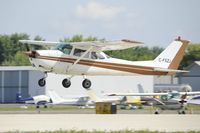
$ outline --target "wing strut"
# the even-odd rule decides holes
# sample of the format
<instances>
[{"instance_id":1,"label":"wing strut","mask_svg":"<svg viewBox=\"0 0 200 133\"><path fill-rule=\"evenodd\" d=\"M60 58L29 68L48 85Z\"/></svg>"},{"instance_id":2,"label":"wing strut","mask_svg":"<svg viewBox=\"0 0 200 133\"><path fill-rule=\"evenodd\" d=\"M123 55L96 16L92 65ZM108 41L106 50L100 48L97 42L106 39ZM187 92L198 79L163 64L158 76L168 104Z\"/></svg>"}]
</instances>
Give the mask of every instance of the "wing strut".
<instances>
[{"instance_id":1,"label":"wing strut","mask_svg":"<svg viewBox=\"0 0 200 133\"><path fill-rule=\"evenodd\" d=\"M91 49L92 51L93 46L91 46L77 59L67 70L68 73L80 60L84 58L84 56L90 52Z\"/></svg>"}]
</instances>

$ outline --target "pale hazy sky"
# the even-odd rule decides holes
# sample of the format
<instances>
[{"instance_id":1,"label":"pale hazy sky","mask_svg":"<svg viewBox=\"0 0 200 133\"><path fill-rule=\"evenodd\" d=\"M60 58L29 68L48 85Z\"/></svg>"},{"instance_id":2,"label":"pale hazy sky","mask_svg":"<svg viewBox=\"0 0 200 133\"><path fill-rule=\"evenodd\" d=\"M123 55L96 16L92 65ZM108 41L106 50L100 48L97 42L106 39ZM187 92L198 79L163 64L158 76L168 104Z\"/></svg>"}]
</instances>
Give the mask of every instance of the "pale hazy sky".
<instances>
[{"instance_id":1,"label":"pale hazy sky","mask_svg":"<svg viewBox=\"0 0 200 133\"><path fill-rule=\"evenodd\" d=\"M144 42L148 46L156 45L164 47L168 45L175 37L179 35L186 39L188 39L195 43L200 41L200 0L0 0L0 34L22 33L21 32L29 34L32 37L39 35L50 41L57 41L65 37L70 37L76 34L81 34L85 36L95 36L99 38L104 38L108 40L116 40L126 38Z\"/></svg>"}]
</instances>

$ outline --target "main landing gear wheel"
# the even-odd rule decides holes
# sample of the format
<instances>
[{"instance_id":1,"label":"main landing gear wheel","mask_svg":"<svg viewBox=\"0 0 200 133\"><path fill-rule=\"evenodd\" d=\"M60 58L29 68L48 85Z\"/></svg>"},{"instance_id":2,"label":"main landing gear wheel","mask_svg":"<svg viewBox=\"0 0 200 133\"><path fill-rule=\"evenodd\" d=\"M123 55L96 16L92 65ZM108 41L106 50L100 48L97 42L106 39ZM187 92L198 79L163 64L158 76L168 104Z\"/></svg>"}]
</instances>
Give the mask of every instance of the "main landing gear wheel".
<instances>
[{"instance_id":1,"label":"main landing gear wheel","mask_svg":"<svg viewBox=\"0 0 200 133\"><path fill-rule=\"evenodd\" d=\"M178 114L185 114L187 113L183 110L184 111L178 111Z\"/></svg>"},{"instance_id":2,"label":"main landing gear wheel","mask_svg":"<svg viewBox=\"0 0 200 133\"><path fill-rule=\"evenodd\" d=\"M159 114L158 110L157 112L156 110L154 114Z\"/></svg>"},{"instance_id":3,"label":"main landing gear wheel","mask_svg":"<svg viewBox=\"0 0 200 133\"><path fill-rule=\"evenodd\" d=\"M84 79L82 83L82 85L85 89L89 89L91 86L91 81L88 79Z\"/></svg>"},{"instance_id":4,"label":"main landing gear wheel","mask_svg":"<svg viewBox=\"0 0 200 133\"><path fill-rule=\"evenodd\" d=\"M38 83L40 87L42 87L46 85L46 81L45 78L43 78L39 80Z\"/></svg>"},{"instance_id":5,"label":"main landing gear wheel","mask_svg":"<svg viewBox=\"0 0 200 133\"><path fill-rule=\"evenodd\" d=\"M63 87L68 88L71 86L71 81L70 80L66 78L66 80L65 78L62 82Z\"/></svg>"}]
</instances>

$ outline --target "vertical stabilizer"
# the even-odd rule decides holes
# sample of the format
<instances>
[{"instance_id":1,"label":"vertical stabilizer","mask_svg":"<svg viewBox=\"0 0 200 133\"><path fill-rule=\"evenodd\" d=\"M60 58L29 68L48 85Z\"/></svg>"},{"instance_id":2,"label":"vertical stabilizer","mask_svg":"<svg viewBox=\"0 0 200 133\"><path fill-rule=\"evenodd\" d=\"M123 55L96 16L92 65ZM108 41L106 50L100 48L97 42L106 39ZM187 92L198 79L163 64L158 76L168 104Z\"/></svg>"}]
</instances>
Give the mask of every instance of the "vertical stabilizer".
<instances>
[{"instance_id":1,"label":"vertical stabilizer","mask_svg":"<svg viewBox=\"0 0 200 133\"><path fill-rule=\"evenodd\" d=\"M97 102L102 102L102 100L97 96L93 90L88 90L88 94L90 99L96 103Z\"/></svg>"},{"instance_id":2,"label":"vertical stabilizer","mask_svg":"<svg viewBox=\"0 0 200 133\"><path fill-rule=\"evenodd\" d=\"M62 99L55 91L48 91L49 95L49 96L51 99L53 103L58 103L63 101L63 97Z\"/></svg>"},{"instance_id":3,"label":"vertical stabilizer","mask_svg":"<svg viewBox=\"0 0 200 133\"><path fill-rule=\"evenodd\" d=\"M16 103L22 102L22 98L21 93L17 92L19 93L16 93Z\"/></svg>"},{"instance_id":4,"label":"vertical stabilizer","mask_svg":"<svg viewBox=\"0 0 200 133\"><path fill-rule=\"evenodd\" d=\"M161 54L154 59L154 66L158 68L171 69L172 69L176 70L178 67L184 55L186 47L188 46L189 42L190 41L185 40L181 40L181 39L179 36L178 39L174 39L176 40L172 42Z\"/></svg>"}]
</instances>

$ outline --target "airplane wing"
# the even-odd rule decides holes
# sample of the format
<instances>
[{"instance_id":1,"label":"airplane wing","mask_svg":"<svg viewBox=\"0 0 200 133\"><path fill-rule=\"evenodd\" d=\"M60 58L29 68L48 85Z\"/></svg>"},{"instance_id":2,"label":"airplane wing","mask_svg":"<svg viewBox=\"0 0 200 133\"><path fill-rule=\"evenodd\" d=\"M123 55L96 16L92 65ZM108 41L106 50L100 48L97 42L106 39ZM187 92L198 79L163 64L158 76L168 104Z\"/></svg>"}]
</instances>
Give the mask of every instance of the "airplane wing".
<instances>
[{"instance_id":1,"label":"airplane wing","mask_svg":"<svg viewBox=\"0 0 200 133\"><path fill-rule=\"evenodd\" d=\"M200 95L200 91L196 91L192 92L179 92L180 95L189 95L187 96L194 95Z\"/></svg>"},{"instance_id":2,"label":"airplane wing","mask_svg":"<svg viewBox=\"0 0 200 133\"><path fill-rule=\"evenodd\" d=\"M67 43L60 42L56 42L46 41L42 41L28 40L19 40L20 43L34 45L48 46L53 46L61 44L65 44Z\"/></svg>"},{"instance_id":3,"label":"airplane wing","mask_svg":"<svg viewBox=\"0 0 200 133\"><path fill-rule=\"evenodd\" d=\"M186 102L188 103L187 104L200 105L200 100L190 100Z\"/></svg>"},{"instance_id":4,"label":"airplane wing","mask_svg":"<svg viewBox=\"0 0 200 133\"><path fill-rule=\"evenodd\" d=\"M117 50L121 50L130 48L140 46L144 43L136 41L135 41L124 39L123 40L111 41L102 41L86 42L77 42L69 43L72 45L78 47L82 49L86 49L91 46L95 47L92 49L95 51L102 51Z\"/></svg>"},{"instance_id":5,"label":"airplane wing","mask_svg":"<svg viewBox=\"0 0 200 133\"><path fill-rule=\"evenodd\" d=\"M83 42L58 42L42 41L26 40L20 40L18 41L25 44L40 45L49 46L53 46L61 44L71 44L69 45L74 46L80 49L86 50L92 46L93 47L92 51L102 51L117 50L121 50L134 47L140 46L144 43L136 41L135 41L124 39L123 40L111 41L99 41Z\"/></svg>"},{"instance_id":6,"label":"airplane wing","mask_svg":"<svg viewBox=\"0 0 200 133\"><path fill-rule=\"evenodd\" d=\"M111 93L106 95L110 96L160 96L167 95L170 93Z\"/></svg>"}]
</instances>

